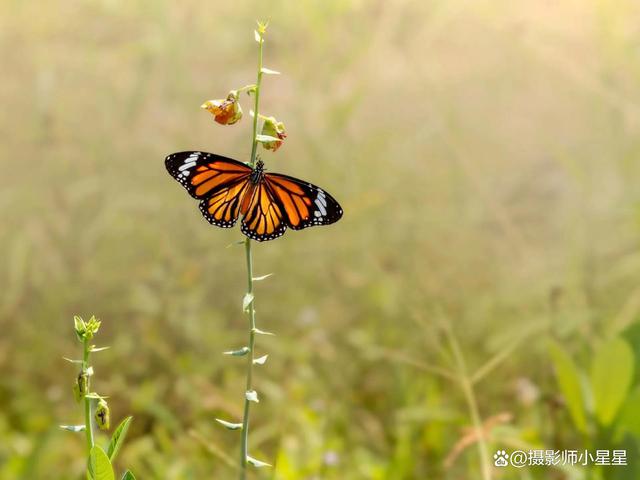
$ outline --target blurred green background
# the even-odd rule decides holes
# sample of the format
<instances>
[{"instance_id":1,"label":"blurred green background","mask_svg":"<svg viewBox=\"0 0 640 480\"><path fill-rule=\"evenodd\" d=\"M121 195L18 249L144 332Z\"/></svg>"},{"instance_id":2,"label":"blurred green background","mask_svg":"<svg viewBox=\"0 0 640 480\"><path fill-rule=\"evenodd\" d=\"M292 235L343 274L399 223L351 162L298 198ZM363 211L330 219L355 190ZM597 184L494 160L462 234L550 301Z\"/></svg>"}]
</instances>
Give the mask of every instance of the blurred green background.
<instances>
[{"instance_id":1,"label":"blurred green background","mask_svg":"<svg viewBox=\"0 0 640 480\"><path fill-rule=\"evenodd\" d=\"M124 0L40 2L5 0L0 6L0 102L0 479L80 479L85 464L83 436L58 430L57 424L81 423L83 414L71 395L76 369L61 358L79 356L72 315L97 316L104 322L96 343L113 347L94 356L95 389L109 396L114 424L129 413L136 417L117 464L144 479L234 479L239 436L215 425L213 418L240 419L244 386L244 362L220 354L245 343L247 321L240 308L245 288L244 251L227 245L241 238L240 231L211 228L201 217L196 204L166 172L162 161L169 152L191 149L211 151L245 160L250 154L250 117L233 127L218 126L198 105L255 80L254 19L270 19L264 65L284 73L264 80L262 110L285 122L290 137L277 153L262 153L269 169L294 175L324 186L343 204L345 216L337 225L296 232L254 247L256 274L276 273L256 286L258 325L279 335L259 338L257 355L270 354L267 364L256 369L255 386L262 400L252 411L251 455L276 465L251 474L255 479L638 479L640 428L640 4L630 0L514 1L510 0L231 2ZM589 450L626 449L629 467L492 467L496 449Z\"/></svg>"}]
</instances>

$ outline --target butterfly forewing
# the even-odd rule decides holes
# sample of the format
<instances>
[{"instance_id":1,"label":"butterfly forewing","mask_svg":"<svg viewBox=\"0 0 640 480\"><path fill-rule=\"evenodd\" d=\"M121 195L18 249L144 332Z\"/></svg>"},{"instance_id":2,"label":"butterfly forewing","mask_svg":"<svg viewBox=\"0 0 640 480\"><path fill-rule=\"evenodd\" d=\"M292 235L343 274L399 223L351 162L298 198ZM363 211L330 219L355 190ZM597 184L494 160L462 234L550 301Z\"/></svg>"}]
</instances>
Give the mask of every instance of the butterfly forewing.
<instances>
[{"instance_id":1,"label":"butterfly forewing","mask_svg":"<svg viewBox=\"0 0 640 480\"><path fill-rule=\"evenodd\" d=\"M166 167L171 176L183 185L192 197L199 199L208 198L226 187L248 179L252 170L249 166L229 158L205 152L191 151L170 154L165 160Z\"/></svg>"}]
</instances>

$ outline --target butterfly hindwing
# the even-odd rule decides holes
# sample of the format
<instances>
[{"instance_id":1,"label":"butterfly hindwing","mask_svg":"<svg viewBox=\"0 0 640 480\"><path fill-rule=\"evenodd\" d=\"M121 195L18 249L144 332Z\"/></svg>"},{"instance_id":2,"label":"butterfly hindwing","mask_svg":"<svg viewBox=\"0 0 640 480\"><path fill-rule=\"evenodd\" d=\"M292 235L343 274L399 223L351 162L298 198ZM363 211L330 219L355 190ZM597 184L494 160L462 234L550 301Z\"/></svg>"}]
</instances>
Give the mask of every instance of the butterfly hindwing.
<instances>
[{"instance_id":1,"label":"butterfly hindwing","mask_svg":"<svg viewBox=\"0 0 640 480\"><path fill-rule=\"evenodd\" d=\"M202 214L207 221L212 224L224 228L230 228L235 225L240 213L241 203L242 199L250 184L247 179L242 179L227 186L221 188L207 198L201 200L199 207Z\"/></svg>"},{"instance_id":2,"label":"butterfly hindwing","mask_svg":"<svg viewBox=\"0 0 640 480\"><path fill-rule=\"evenodd\" d=\"M343 211L340 205L331 195L315 185L290 176L272 173L266 173L265 180L273 194L284 210L287 225L294 230L299 230L316 225L328 225L337 221L343 216Z\"/></svg>"},{"instance_id":3,"label":"butterfly hindwing","mask_svg":"<svg viewBox=\"0 0 640 480\"><path fill-rule=\"evenodd\" d=\"M241 223L241 232L250 238L261 242L274 239L281 236L285 233L287 226L284 221L282 208L278 205L269 189L263 180L258 183L249 194L253 195L247 203L247 208Z\"/></svg>"}]
</instances>

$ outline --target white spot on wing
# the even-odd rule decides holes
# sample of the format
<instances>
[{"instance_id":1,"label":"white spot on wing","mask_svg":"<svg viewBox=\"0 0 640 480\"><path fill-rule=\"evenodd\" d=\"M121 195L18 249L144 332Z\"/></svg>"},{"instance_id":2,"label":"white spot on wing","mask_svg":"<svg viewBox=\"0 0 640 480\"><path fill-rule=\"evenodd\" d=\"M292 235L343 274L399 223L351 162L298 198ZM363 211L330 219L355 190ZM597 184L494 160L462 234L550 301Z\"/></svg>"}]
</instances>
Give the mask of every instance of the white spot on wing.
<instances>
[{"instance_id":1,"label":"white spot on wing","mask_svg":"<svg viewBox=\"0 0 640 480\"><path fill-rule=\"evenodd\" d=\"M319 213L317 210L315 213L316 214L320 213L322 215L321 216L325 216L327 213L325 206L318 200L320 199L316 199L314 202L318 208L319 209ZM320 216L320 215L316 215L316 216Z\"/></svg>"},{"instance_id":2,"label":"white spot on wing","mask_svg":"<svg viewBox=\"0 0 640 480\"><path fill-rule=\"evenodd\" d=\"M180 171L183 171L192 167L196 165L196 162L194 161L188 163L186 162L182 165L179 168Z\"/></svg>"}]
</instances>

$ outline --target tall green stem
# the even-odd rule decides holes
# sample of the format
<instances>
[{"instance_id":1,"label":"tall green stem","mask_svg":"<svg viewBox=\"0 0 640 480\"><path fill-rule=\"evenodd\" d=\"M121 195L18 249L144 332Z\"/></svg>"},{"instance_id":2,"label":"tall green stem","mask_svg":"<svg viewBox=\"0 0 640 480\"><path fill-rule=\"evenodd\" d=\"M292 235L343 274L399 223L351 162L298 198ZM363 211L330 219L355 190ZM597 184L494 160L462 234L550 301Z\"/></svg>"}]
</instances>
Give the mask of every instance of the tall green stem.
<instances>
[{"instance_id":1,"label":"tall green stem","mask_svg":"<svg viewBox=\"0 0 640 480\"><path fill-rule=\"evenodd\" d=\"M250 404L251 401L247 398L246 393L253 389L252 382L254 355L255 335L256 324L255 323L255 316L254 299L249 303L249 320L250 324L249 335L249 351L247 357L247 372L242 431L240 459L240 479L245 480L247 463L249 426ZM261 39L259 46L259 55L257 79L256 85L254 93L255 98L253 124L251 163L251 167L255 166L257 149L257 130L259 111L259 99L262 76L262 52L264 39ZM247 270L247 293L253 296L253 267L251 243L251 239L245 238L245 251Z\"/></svg>"},{"instance_id":2,"label":"tall green stem","mask_svg":"<svg viewBox=\"0 0 640 480\"><path fill-rule=\"evenodd\" d=\"M94 445L91 405L91 399L86 396L90 391L90 375L88 375L89 361L90 349L89 340L85 339L83 342L83 357L82 370L85 375L86 373L86 388L84 393L85 425L86 440L88 453Z\"/></svg>"},{"instance_id":3,"label":"tall green stem","mask_svg":"<svg viewBox=\"0 0 640 480\"><path fill-rule=\"evenodd\" d=\"M480 415L477 401L473 387L462 351L454 334L447 325L445 328L445 332L449 338L451 349L457 365L460 377L460 381L477 437L477 443L482 475L483 480L491 480L492 476L489 460L489 452L485 436L482 420Z\"/></svg>"}]
</instances>

